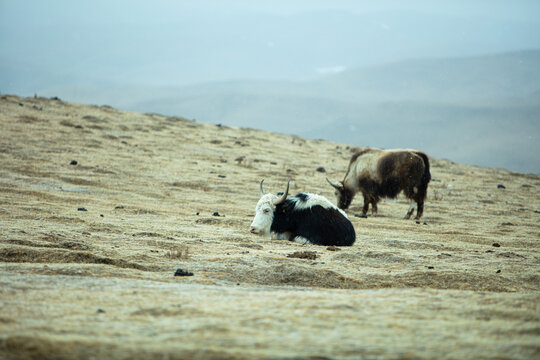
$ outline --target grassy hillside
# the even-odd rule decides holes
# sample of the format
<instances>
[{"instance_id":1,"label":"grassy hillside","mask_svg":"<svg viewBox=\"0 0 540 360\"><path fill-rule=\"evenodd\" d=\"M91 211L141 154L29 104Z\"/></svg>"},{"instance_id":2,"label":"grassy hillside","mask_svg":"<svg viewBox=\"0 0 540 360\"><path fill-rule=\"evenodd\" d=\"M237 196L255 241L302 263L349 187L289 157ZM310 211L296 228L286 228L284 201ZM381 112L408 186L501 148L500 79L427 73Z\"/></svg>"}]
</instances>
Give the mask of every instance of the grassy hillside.
<instances>
[{"instance_id":1,"label":"grassy hillside","mask_svg":"<svg viewBox=\"0 0 540 360\"><path fill-rule=\"evenodd\" d=\"M107 103L126 109L142 112L157 112L169 115L181 114L189 118L211 123L254 128L312 138L390 148L419 147L433 155L469 164L506 168L514 171L540 173L540 143L538 139L540 128L538 117L540 113L540 51L536 50L467 58L414 60L346 71L308 82L235 81L205 84L180 88L152 88L111 84L85 84L73 87L48 89L45 93L54 96L69 94L70 99L86 102L91 99L99 103Z\"/></svg>"},{"instance_id":2,"label":"grassy hillside","mask_svg":"<svg viewBox=\"0 0 540 360\"><path fill-rule=\"evenodd\" d=\"M336 201L325 178L342 179L352 150L348 145L255 130L201 123L177 117L120 111L108 106L84 106L51 99L1 95L0 100L0 270L1 274L0 357L7 359L48 358L224 359L361 358L502 358L531 359L539 356L540 299L539 196L540 176L472 166L431 158L432 179L422 223L403 220L409 202L401 198L381 202L378 215L360 219L361 200L355 199L348 213L357 233L357 242L350 248L330 248L259 238L248 231L259 195L259 181L264 178L267 191L281 192L290 177L292 190L318 193ZM194 274L186 277L173 276L179 268Z\"/></svg>"}]
</instances>

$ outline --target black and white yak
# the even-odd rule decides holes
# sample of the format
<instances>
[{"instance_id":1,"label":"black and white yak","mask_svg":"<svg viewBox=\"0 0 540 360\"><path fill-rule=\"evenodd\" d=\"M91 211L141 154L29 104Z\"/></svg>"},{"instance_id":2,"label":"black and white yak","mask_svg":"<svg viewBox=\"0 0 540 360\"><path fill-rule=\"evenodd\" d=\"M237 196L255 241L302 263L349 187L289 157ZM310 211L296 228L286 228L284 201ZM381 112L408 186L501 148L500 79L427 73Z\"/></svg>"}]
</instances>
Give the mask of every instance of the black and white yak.
<instances>
[{"instance_id":1,"label":"black and white yak","mask_svg":"<svg viewBox=\"0 0 540 360\"><path fill-rule=\"evenodd\" d=\"M355 241L355 231L345 212L334 205L325 197L309 193L299 193L293 197L287 199L289 188L289 180L285 193L276 195L271 193L265 194L263 188L263 179L260 184L261 197L255 208L256 214L250 228L251 233L269 237L273 239L285 239L305 244L309 243L328 246L351 246Z\"/></svg>"},{"instance_id":2,"label":"black and white yak","mask_svg":"<svg viewBox=\"0 0 540 360\"><path fill-rule=\"evenodd\" d=\"M362 192L364 200L362 214L365 218L370 203L374 215L377 211L377 204L382 197L395 198L402 190L407 198L412 201L405 218L409 219L414 211L416 201L417 209L416 219L420 219L423 213L424 202L426 197L428 184L431 179L429 160L425 153L414 150L392 150L366 149L355 153L350 160L349 166L343 181L336 183L327 180L336 190L338 208L347 209L357 192Z\"/></svg>"}]
</instances>

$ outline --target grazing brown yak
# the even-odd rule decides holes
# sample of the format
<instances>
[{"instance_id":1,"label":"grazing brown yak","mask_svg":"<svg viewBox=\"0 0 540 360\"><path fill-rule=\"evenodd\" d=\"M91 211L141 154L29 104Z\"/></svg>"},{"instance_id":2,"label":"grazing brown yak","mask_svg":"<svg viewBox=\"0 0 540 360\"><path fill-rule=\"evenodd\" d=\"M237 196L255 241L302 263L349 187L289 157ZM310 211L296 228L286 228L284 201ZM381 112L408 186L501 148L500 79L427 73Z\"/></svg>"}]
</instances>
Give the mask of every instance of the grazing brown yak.
<instances>
[{"instance_id":1,"label":"grazing brown yak","mask_svg":"<svg viewBox=\"0 0 540 360\"><path fill-rule=\"evenodd\" d=\"M407 198L411 200L411 204L405 218L409 219L414 211L415 201L417 205L417 214L415 219L420 219L423 213L423 207L427 192L428 183L431 179L429 160L426 154L416 150L383 150L370 148L356 152L351 158L347 172L343 181L336 183L327 180L336 190L338 208L347 209L356 193L362 192L364 199L362 214L365 218L370 203L374 215L377 211L377 204L382 197L395 198L402 190Z\"/></svg>"}]
</instances>

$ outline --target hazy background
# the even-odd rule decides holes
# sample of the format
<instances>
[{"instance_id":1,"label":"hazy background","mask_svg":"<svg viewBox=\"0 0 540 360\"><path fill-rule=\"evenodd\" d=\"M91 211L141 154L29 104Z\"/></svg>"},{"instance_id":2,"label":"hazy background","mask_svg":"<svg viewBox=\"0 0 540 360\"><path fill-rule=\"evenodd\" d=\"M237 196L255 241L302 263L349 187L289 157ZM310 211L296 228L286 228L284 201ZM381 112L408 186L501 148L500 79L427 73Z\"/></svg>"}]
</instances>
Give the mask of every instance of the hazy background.
<instances>
[{"instance_id":1,"label":"hazy background","mask_svg":"<svg viewBox=\"0 0 540 360\"><path fill-rule=\"evenodd\" d=\"M128 110L184 116L202 121L262 129L365 146L392 148L419 148L436 157L476 165L499 167L540 174L540 1L267 1L67 1L0 0L0 92L25 96L57 96L64 100L92 104L105 104Z\"/></svg>"}]
</instances>

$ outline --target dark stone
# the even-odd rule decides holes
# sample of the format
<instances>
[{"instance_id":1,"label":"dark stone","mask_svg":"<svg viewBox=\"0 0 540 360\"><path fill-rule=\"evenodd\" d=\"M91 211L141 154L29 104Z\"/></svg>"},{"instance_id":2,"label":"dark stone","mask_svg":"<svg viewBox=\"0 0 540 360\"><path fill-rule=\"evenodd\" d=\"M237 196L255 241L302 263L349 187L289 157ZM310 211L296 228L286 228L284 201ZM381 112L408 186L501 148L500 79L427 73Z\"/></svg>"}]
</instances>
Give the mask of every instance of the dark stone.
<instances>
[{"instance_id":1,"label":"dark stone","mask_svg":"<svg viewBox=\"0 0 540 360\"><path fill-rule=\"evenodd\" d=\"M507 188L503 185L502 184L498 184L497 188L500 189L505 189Z\"/></svg>"},{"instance_id":2,"label":"dark stone","mask_svg":"<svg viewBox=\"0 0 540 360\"><path fill-rule=\"evenodd\" d=\"M226 178L226 176L224 175L218 175L219 178Z\"/></svg>"},{"instance_id":3,"label":"dark stone","mask_svg":"<svg viewBox=\"0 0 540 360\"><path fill-rule=\"evenodd\" d=\"M222 216L218 213L220 212L218 212L217 211L212 214L212 215L217 217Z\"/></svg>"},{"instance_id":4,"label":"dark stone","mask_svg":"<svg viewBox=\"0 0 540 360\"><path fill-rule=\"evenodd\" d=\"M427 266L428 269L434 269L434 266Z\"/></svg>"},{"instance_id":5,"label":"dark stone","mask_svg":"<svg viewBox=\"0 0 540 360\"><path fill-rule=\"evenodd\" d=\"M500 269L495 272L497 273L501 273L501 270Z\"/></svg>"},{"instance_id":6,"label":"dark stone","mask_svg":"<svg viewBox=\"0 0 540 360\"><path fill-rule=\"evenodd\" d=\"M196 211L196 215L199 215L201 213L197 212Z\"/></svg>"},{"instance_id":7,"label":"dark stone","mask_svg":"<svg viewBox=\"0 0 540 360\"><path fill-rule=\"evenodd\" d=\"M324 167L318 167L316 170L317 172L326 173L326 171Z\"/></svg>"},{"instance_id":8,"label":"dark stone","mask_svg":"<svg viewBox=\"0 0 540 360\"><path fill-rule=\"evenodd\" d=\"M124 209L124 206L120 205L118 206L116 206L115 209Z\"/></svg>"},{"instance_id":9,"label":"dark stone","mask_svg":"<svg viewBox=\"0 0 540 360\"><path fill-rule=\"evenodd\" d=\"M178 268L174 274L174 276L192 276L195 275L191 272L185 271L183 269L179 268Z\"/></svg>"},{"instance_id":10,"label":"dark stone","mask_svg":"<svg viewBox=\"0 0 540 360\"><path fill-rule=\"evenodd\" d=\"M81 211L87 211L87 209L83 207L80 207L76 210Z\"/></svg>"},{"instance_id":11,"label":"dark stone","mask_svg":"<svg viewBox=\"0 0 540 360\"><path fill-rule=\"evenodd\" d=\"M300 251L287 255L288 258L298 258L303 259L314 260L317 258L317 254L315 252L311 251Z\"/></svg>"},{"instance_id":12,"label":"dark stone","mask_svg":"<svg viewBox=\"0 0 540 360\"><path fill-rule=\"evenodd\" d=\"M79 163L75 160L72 160L70 163L70 165L76 165Z\"/></svg>"},{"instance_id":13,"label":"dark stone","mask_svg":"<svg viewBox=\"0 0 540 360\"><path fill-rule=\"evenodd\" d=\"M338 251L342 250L338 247L334 246L331 246L327 247L327 250L330 251Z\"/></svg>"},{"instance_id":14,"label":"dark stone","mask_svg":"<svg viewBox=\"0 0 540 360\"><path fill-rule=\"evenodd\" d=\"M493 243L492 246L495 247L499 247L502 246L498 243Z\"/></svg>"}]
</instances>

